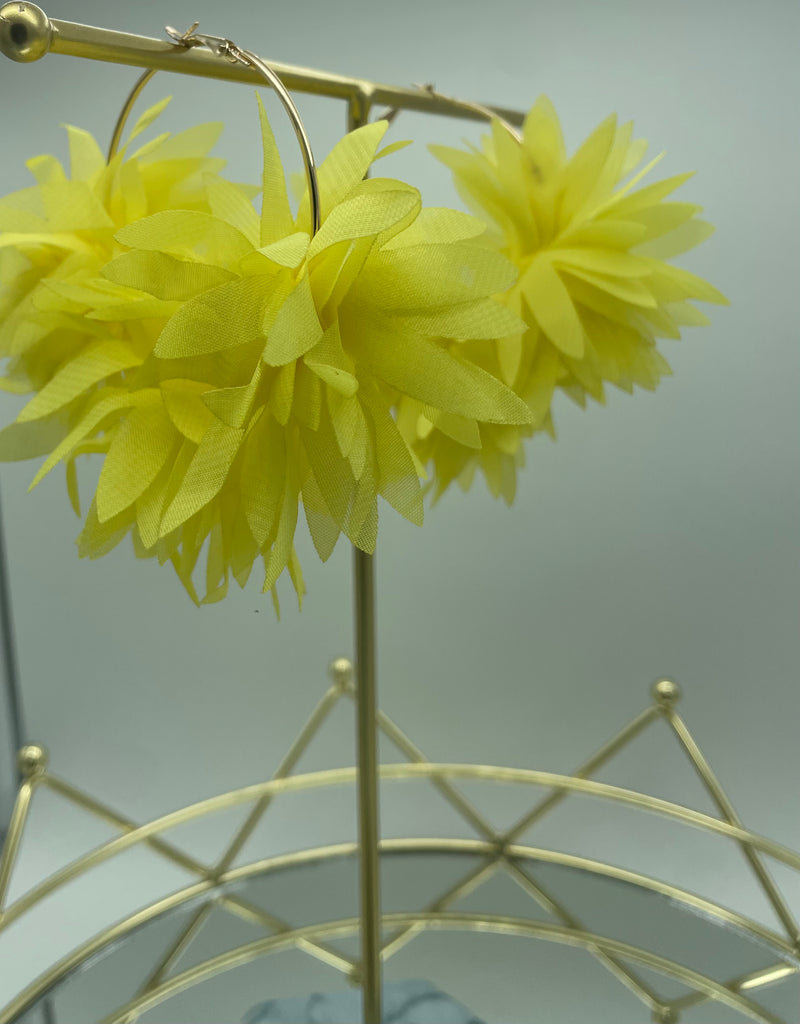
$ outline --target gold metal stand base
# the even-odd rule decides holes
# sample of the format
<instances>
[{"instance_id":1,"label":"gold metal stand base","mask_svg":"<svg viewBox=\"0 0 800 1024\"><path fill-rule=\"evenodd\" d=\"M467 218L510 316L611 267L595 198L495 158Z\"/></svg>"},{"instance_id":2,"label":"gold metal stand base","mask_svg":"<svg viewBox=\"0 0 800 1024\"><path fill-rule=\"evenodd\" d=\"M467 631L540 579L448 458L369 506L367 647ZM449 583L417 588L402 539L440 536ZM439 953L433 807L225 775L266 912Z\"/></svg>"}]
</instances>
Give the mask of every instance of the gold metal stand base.
<instances>
[{"instance_id":1,"label":"gold metal stand base","mask_svg":"<svg viewBox=\"0 0 800 1024\"><path fill-rule=\"evenodd\" d=\"M426 779L478 834L478 838L385 839L377 845L381 859L435 854L465 858L464 876L417 912L382 914L376 933L376 957L383 963L423 933L434 931L477 931L537 938L586 950L647 1007L654 1021L676 1022L683 1009L714 999L755 1021L782 1024L756 1001L759 988L800 974L800 944L795 920L765 865L765 856L800 872L800 855L744 828L677 710L678 687L664 680L653 687L654 702L570 775L483 765L431 763L407 735L382 711L375 715L378 728L408 759L408 763L382 765L372 783ZM140 991L104 1020L104 1024L129 1022L185 989L242 964L277 951L295 948L339 971L362 986L370 965L346 957L330 943L345 936L363 934L363 916L297 927L230 890L250 877L357 856L362 847L356 842L310 849L238 865L234 863L276 795L357 783L358 771L350 767L294 776L293 769L334 707L342 700L359 698L351 662L340 658L331 665L332 681L271 780L217 796L140 825L50 772L43 748L31 745L20 750L19 765L23 780L0 864L0 934L64 885L134 846L145 845L192 876L188 885L108 928L45 973L0 1011L0 1024L9 1024L79 965L149 921L192 901L199 904L167 951L158 958ZM522 844L521 836L572 793L634 808L728 838L740 847L783 928L777 931L688 890L602 862ZM746 934L773 953L775 962L721 983L650 951L586 930L578 915L533 877L528 867L536 863L558 865L598 878L613 879L668 898L673 903ZM37 789L46 788L118 829L121 835L76 859L7 906L5 898L31 803ZM721 812L717 818L652 796L594 781L591 776L645 729L659 721L666 723ZM170 828L248 803L252 809L244 824L238 827L217 864L203 864L164 838ZM532 786L549 791L509 828L498 831L458 788L458 779ZM506 874L538 905L546 909L556 924L487 913L463 913L452 908L498 873ZM264 928L265 937L183 970L180 960L207 924L214 906ZM664 1002L637 968L652 969L689 987L693 994Z\"/></svg>"}]
</instances>

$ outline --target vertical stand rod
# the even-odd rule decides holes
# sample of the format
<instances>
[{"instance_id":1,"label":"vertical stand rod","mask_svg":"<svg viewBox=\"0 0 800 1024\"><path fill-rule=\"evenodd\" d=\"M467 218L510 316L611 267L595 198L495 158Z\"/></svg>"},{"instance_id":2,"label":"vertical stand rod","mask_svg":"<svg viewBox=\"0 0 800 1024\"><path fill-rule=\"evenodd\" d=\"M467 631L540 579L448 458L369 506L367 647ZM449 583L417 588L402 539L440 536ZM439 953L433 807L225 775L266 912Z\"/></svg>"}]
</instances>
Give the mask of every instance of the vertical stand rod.
<instances>
[{"instance_id":1,"label":"vertical stand rod","mask_svg":"<svg viewBox=\"0 0 800 1024\"><path fill-rule=\"evenodd\" d=\"M2 507L0 503L0 657L2 657L2 671L6 696L9 723L8 728L11 750L15 752L24 744L24 729L15 634L13 622L11 591L2 514ZM0 831L5 823L0 821Z\"/></svg>"},{"instance_id":2,"label":"vertical stand rod","mask_svg":"<svg viewBox=\"0 0 800 1024\"><path fill-rule=\"evenodd\" d=\"M354 547L356 717L357 743L359 838L361 974L363 1024L382 1024L381 912L380 895L379 810L377 738L375 579L374 557ZM348 132L367 123L372 98L365 90L348 101Z\"/></svg>"},{"instance_id":3,"label":"vertical stand rod","mask_svg":"<svg viewBox=\"0 0 800 1024\"><path fill-rule=\"evenodd\" d=\"M356 623L356 708L358 785L361 960L361 978L364 1024L382 1024L380 873L376 706L375 640L375 588L373 556L354 548L355 615Z\"/></svg>"}]
</instances>

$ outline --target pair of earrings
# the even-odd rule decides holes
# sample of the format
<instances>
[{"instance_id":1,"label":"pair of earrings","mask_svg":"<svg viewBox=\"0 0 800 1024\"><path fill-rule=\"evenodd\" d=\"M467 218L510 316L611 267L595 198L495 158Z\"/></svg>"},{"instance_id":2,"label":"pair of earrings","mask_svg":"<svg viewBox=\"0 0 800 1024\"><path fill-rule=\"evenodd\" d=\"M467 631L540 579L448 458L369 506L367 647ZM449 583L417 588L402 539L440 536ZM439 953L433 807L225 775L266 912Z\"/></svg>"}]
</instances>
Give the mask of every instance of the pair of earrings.
<instances>
[{"instance_id":1,"label":"pair of earrings","mask_svg":"<svg viewBox=\"0 0 800 1024\"><path fill-rule=\"evenodd\" d=\"M424 491L440 496L454 481L466 490L479 469L494 494L512 502L526 437L553 429L550 404L559 388L577 401L603 400L604 385L653 388L668 368L655 343L708 320L691 301L726 302L711 284L665 261L703 240L713 230L690 204L665 200L689 175L635 188L657 161L636 172L646 146L609 117L568 160L557 115L545 97L533 104L520 135L496 119L481 151L431 147L452 171L457 189L476 217L455 210L423 208L418 189L396 179L366 176L373 164L405 143L380 148L388 121L374 122L345 135L318 169L294 103L268 65L247 50L190 31L175 41L206 46L258 69L278 93L294 125L305 163L306 190L293 214L275 140L259 98L264 170L258 190L233 184L221 175L222 162L209 156L220 126L204 125L132 147L166 105L148 109L119 147L128 110L148 74L131 94L107 159L88 133L69 127L70 175L49 155L28 161L37 184L0 200L0 354L9 358L3 388L34 396L0 436L0 460L47 456L31 486L63 462L73 507L81 514L76 466L78 455L102 454L102 471L78 541L80 554L98 558L131 534L136 555L171 563L194 602L210 603L224 598L231 576L244 587L258 558L277 608L277 580L287 570L300 600L305 588L293 540L301 507L320 558L328 558L342 533L364 552L376 548L379 496L412 522L422 524Z\"/></svg>"}]
</instances>

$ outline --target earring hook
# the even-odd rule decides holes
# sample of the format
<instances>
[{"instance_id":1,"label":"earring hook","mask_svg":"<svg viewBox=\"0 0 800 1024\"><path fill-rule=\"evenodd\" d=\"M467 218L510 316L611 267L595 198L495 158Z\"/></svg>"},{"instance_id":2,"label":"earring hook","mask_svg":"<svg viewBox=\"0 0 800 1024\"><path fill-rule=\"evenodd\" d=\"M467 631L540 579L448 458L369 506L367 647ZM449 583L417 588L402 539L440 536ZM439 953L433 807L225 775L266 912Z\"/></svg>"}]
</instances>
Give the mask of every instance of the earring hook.
<instances>
[{"instance_id":1,"label":"earring hook","mask_svg":"<svg viewBox=\"0 0 800 1024\"><path fill-rule=\"evenodd\" d=\"M266 62L250 51L241 48L230 39L196 32L199 22L195 22L189 29L182 33L167 25L165 29L166 33L173 42L187 49L200 46L207 48L216 56L251 67L262 75L278 96L291 122L302 153L308 186L312 228L312 234L316 234L321 224L321 209L317 171L312 149L300 115L289 93L278 76ZM133 105L143 89L156 72L148 69L137 81L127 98L114 129L108 155L109 161L117 152L124 128Z\"/></svg>"},{"instance_id":2,"label":"earring hook","mask_svg":"<svg viewBox=\"0 0 800 1024\"><path fill-rule=\"evenodd\" d=\"M415 87L433 97L443 99L452 104L479 113L489 121L499 121L517 142L521 142L521 135L518 130L502 117L490 108L479 103L448 96L438 91L433 83L414 83ZM386 120L392 122L399 113L399 108L389 108L381 117Z\"/></svg>"}]
</instances>

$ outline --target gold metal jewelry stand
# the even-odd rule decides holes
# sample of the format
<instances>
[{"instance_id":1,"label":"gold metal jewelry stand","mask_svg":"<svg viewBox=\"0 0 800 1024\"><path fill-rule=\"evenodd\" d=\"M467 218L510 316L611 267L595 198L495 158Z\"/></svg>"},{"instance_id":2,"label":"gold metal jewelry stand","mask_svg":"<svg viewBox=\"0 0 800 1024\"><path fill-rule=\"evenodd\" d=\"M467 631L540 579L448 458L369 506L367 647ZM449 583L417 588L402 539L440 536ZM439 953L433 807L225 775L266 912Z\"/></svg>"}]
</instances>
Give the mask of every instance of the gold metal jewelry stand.
<instances>
[{"instance_id":1,"label":"gold metal jewelry stand","mask_svg":"<svg viewBox=\"0 0 800 1024\"><path fill-rule=\"evenodd\" d=\"M41 9L27 2L12 2L0 7L0 51L14 61L25 63L39 59L49 52L126 65L181 73L259 86L263 86L262 77L253 69L220 59L208 50L197 47L189 50L167 41L48 18ZM522 125L523 116L519 111L488 105L480 112L474 107L426 88L404 88L300 67L269 60L269 64L287 88L292 91L357 102L368 96L370 104L470 120L485 120L487 110L514 125Z\"/></svg>"},{"instance_id":2,"label":"gold metal jewelry stand","mask_svg":"<svg viewBox=\"0 0 800 1024\"><path fill-rule=\"evenodd\" d=\"M472 839L446 837L383 839L376 848L384 861L426 855L465 860L463 876L419 910L381 915L379 923L388 933L384 941L376 928L379 961L385 962L425 932L440 930L500 934L541 939L585 950L625 986L661 1024L676 1024L682 1011L712 999L762 1024L792 1024L764 1008L757 996L768 986L800 979L800 940L797 923L764 864L764 856L800 873L800 855L745 828L676 708L680 690L673 682L664 679L653 686L654 702L570 775L483 765L433 763L383 711L375 715L379 729L409 761L380 766L381 781L428 780L478 836ZM20 750L21 785L7 841L0 860L0 934L71 882L133 847L146 847L188 874L190 883L100 932L43 974L0 1011L0 1024L11 1024L79 967L136 930L182 907L198 905L166 950L158 953L137 993L104 1017L101 1024L133 1024L140 1015L201 982L277 951L297 949L363 985L365 968L329 944L362 931L364 910L359 916L297 927L232 888L252 878L323 864L335 864L359 854L360 842L331 845L235 864L275 796L358 783L358 771L349 767L293 776L293 769L337 704L344 699L360 700L350 661L339 659L331 665L331 682L270 781L219 795L140 825L49 771L44 749L31 745ZM523 844L523 835L572 793L639 810L725 838L741 847L780 925L778 930L678 886L589 858ZM771 952L774 961L722 982L650 950L586 930L579 917L535 875L538 864L560 865L595 879L611 879L666 898L671 904L738 931ZM44 788L119 830L119 835L76 859L7 905L6 894L33 797ZM718 818L642 793L594 781L591 777L641 734L663 720L721 813ZM252 806L216 864L206 865L165 838L169 829L240 806ZM504 830L495 828L454 783L458 779L537 787L549 791L525 814ZM501 873L554 919L554 923L492 914L458 911L458 902ZM263 928L266 936L182 968L180 961L205 927L214 908ZM638 970L640 966L687 985L692 994L665 1000Z\"/></svg>"},{"instance_id":3,"label":"gold metal jewelry stand","mask_svg":"<svg viewBox=\"0 0 800 1024\"><path fill-rule=\"evenodd\" d=\"M170 972L209 917L211 902L203 902L137 997L106 1019L108 1023L134 1021L147 1009L200 980L277 949L293 946L348 974L363 990L364 1024L381 1024L381 963L426 929L469 929L540 937L587 949L632 991L663 1024L676 1021L680 1010L710 997L767 1024L780 1022L744 994L798 971L799 928L761 858L764 853L800 871L800 855L743 828L719 783L673 706L678 694L674 684L660 682L655 691L656 702L571 776L488 766L434 764L376 707L374 558L355 549L354 565L356 672L344 659L333 664L334 682L270 781L210 799L140 826L48 772L42 748L25 746L20 754L21 784L0 863L0 932L65 883L135 844L144 844L200 879L104 932L37 980L0 1012L0 1024L12 1021L60 978L108 943L173 907L216 892L224 909L269 928L273 935L177 975ZM654 812L738 842L783 927L784 935L683 890L604 864L518 845L523 833L572 791ZM578 920L528 876L526 862L549 859L651 889L746 931L773 948L781 959L772 967L721 984L652 953L585 931ZM163 41L52 19L32 3L12 2L0 8L0 49L14 61L31 62L51 52L263 86L257 68L226 59L233 44L216 37L196 37L225 44L216 51L187 43L188 34ZM360 917L297 929L224 891L225 885L252 874L357 854L360 866ZM237 868L232 865L276 794L356 781L358 793L359 843L306 851ZM72 863L6 907L5 899L33 793L44 786L116 826L123 834ZM667 720L719 809L720 820L649 796L590 781L593 772L658 717ZM523 123L520 112L443 97L431 88L406 89L272 62L268 65L287 89L346 100L349 128L365 123L374 104L479 121L495 114L513 126ZM378 780L421 778L428 779L478 832L479 840L379 840ZM380 855L417 853L421 851L482 854L483 863L421 913L380 915ZM344 694L356 700L357 767L292 777L294 766L329 711ZM497 870L504 870L536 901L550 910L561 923L547 926L515 918L458 914L447 909ZM453 784L454 778L494 780L547 787L552 792L505 833L494 830ZM254 807L217 864L203 865L160 837L167 828L251 801ZM689 985L696 994L667 1003L658 997L625 961L656 969ZM377 766L377 728L391 738L413 763ZM326 944L331 938L360 933L362 954L359 964L342 956ZM383 945L381 927L395 930L392 938Z\"/></svg>"}]
</instances>

